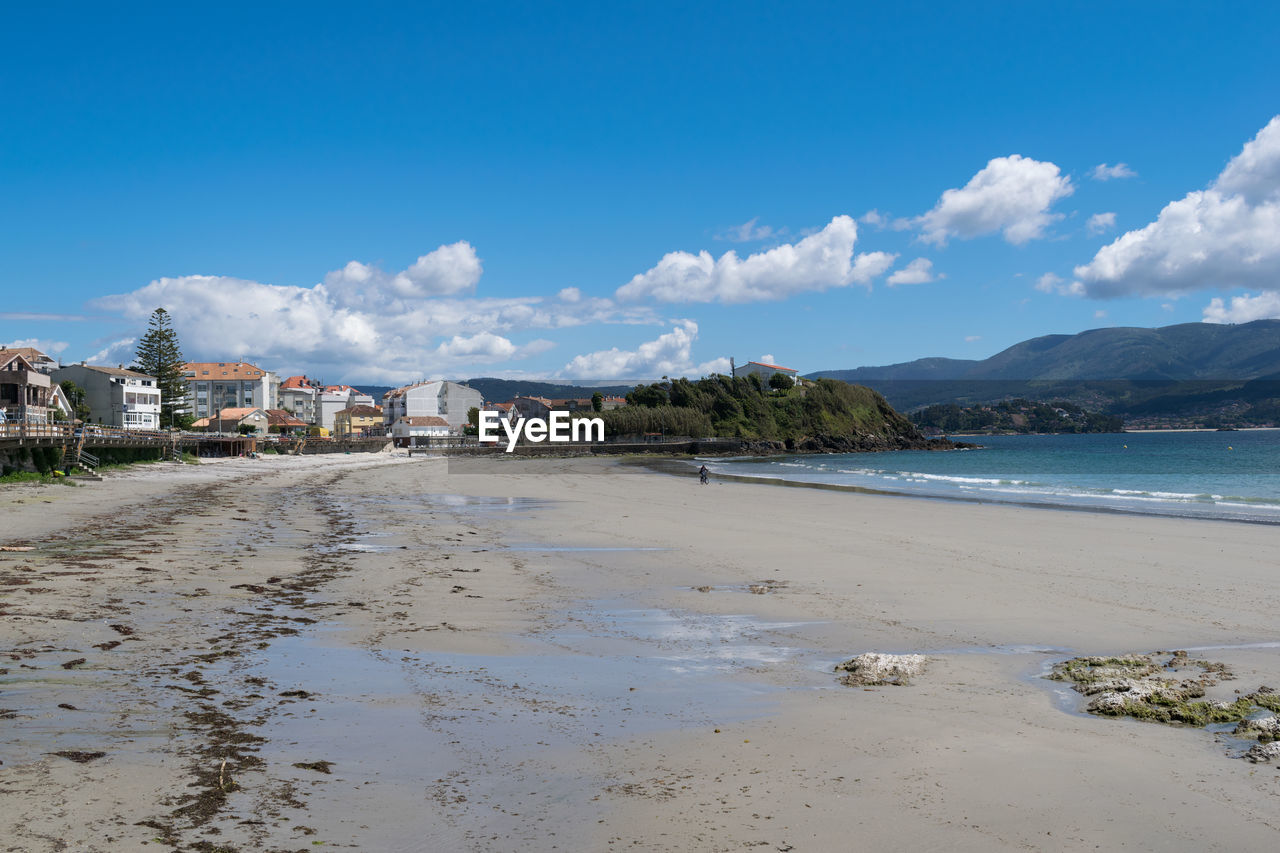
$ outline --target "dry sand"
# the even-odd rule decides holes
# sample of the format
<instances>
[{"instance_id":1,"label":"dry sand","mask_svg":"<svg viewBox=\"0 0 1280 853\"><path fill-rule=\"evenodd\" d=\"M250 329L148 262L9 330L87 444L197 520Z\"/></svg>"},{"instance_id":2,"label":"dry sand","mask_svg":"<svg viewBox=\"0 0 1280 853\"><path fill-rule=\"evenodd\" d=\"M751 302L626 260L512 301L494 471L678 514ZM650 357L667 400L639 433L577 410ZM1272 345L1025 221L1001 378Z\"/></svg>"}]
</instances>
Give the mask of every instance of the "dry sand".
<instances>
[{"instance_id":1,"label":"dry sand","mask_svg":"<svg viewBox=\"0 0 1280 853\"><path fill-rule=\"evenodd\" d=\"M1069 655L1280 642L1278 527L953 503L670 477L608 460L488 460L465 463L385 454L231 461L214 465L146 467L78 487L12 487L0 492L0 544L32 547L0 556L0 850L310 850L322 846L362 850L1273 850L1280 842L1279 769L1232 758L1239 750L1206 731L1082 715L1060 687L1037 676ZM866 651L927 654L928 669L908 686L846 688L831 670L837 662ZM1262 647L1192 652L1235 667L1220 695L1280 684L1280 648Z\"/></svg>"}]
</instances>

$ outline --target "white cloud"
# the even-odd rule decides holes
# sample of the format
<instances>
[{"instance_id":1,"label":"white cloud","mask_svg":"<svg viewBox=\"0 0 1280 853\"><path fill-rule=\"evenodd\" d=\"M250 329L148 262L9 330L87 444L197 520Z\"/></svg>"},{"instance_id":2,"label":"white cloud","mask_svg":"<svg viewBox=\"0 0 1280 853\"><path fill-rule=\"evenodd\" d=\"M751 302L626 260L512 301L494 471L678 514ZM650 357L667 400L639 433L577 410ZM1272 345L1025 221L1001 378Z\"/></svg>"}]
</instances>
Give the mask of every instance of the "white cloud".
<instances>
[{"instance_id":1,"label":"white cloud","mask_svg":"<svg viewBox=\"0 0 1280 853\"><path fill-rule=\"evenodd\" d=\"M1280 318L1280 292L1272 291L1253 296L1248 294L1231 298L1229 305L1221 298L1213 298L1203 312L1204 322L1221 324L1234 323L1245 323L1261 319Z\"/></svg>"},{"instance_id":2,"label":"white cloud","mask_svg":"<svg viewBox=\"0 0 1280 853\"><path fill-rule=\"evenodd\" d=\"M1094 312L1094 319L1104 319L1108 316L1108 312L1103 309L1099 309Z\"/></svg>"},{"instance_id":3,"label":"white cloud","mask_svg":"<svg viewBox=\"0 0 1280 853\"><path fill-rule=\"evenodd\" d=\"M1087 223L1087 227L1090 233L1096 235L1115 227L1116 221L1116 213L1112 212L1096 213L1088 218Z\"/></svg>"},{"instance_id":4,"label":"white cloud","mask_svg":"<svg viewBox=\"0 0 1280 853\"><path fill-rule=\"evenodd\" d=\"M1062 217L1048 211L1054 202L1074 193L1070 178L1061 175L1058 165L1016 155L993 159L962 188L945 190L934 209L915 220L922 230L921 240L942 246L952 237L968 239L1000 231L1009 243L1020 245L1043 236L1045 228Z\"/></svg>"},{"instance_id":5,"label":"white cloud","mask_svg":"<svg viewBox=\"0 0 1280 853\"><path fill-rule=\"evenodd\" d=\"M1052 272L1048 272L1039 277L1034 287L1038 291L1046 293L1057 293L1061 295L1067 295L1078 296L1083 294L1083 288L1079 281L1068 283L1063 279Z\"/></svg>"},{"instance_id":6,"label":"white cloud","mask_svg":"<svg viewBox=\"0 0 1280 853\"><path fill-rule=\"evenodd\" d=\"M16 348L33 348L51 356L55 356L65 351L69 345L66 341L34 338L17 339L8 342L4 346L11 349Z\"/></svg>"},{"instance_id":7,"label":"white cloud","mask_svg":"<svg viewBox=\"0 0 1280 853\"><path fill-rule=\"evenodd\" d=\"M1134 177L1138 174L1125 163L1118 163L1112 167L1105 163L1095 166L1091 173L1093 179L1099 181L1106 181L1114 179L1121 179Z\"/></svg>"},{"instance_id":8,"label":"white cloud","mask_svg":"<svg viewBox=\"0 0 1280 853\"><path fill-rule=\"evenodd\" d=\"M770 353L761 355L759 359L762 363L771 364L775 364L775 359L774 355Z\"/></svg>"},{"instance_id":9,"label":"white cloud","mask_svg":"<svg viewBox=\"0 0 1280 853\"><path fill-rule=\"evenodd\" d=\"M576 287L568 287L561 289L558 293L558 298L562 301L568 303L576 303L581 301L582 295L580 289Z\"/></svg>"},{"instance_id":10,"label":"white cloud","mask_svg":"<svg viewBox=\"0 0 1280 853\"><path fill-rule=\"evenodd\" d=\"M966 343L971 343L976 342L982 340L983 336L979 335L969 335L964 338Z\"/></svg>"},{"instance_id":11,"label":"white cloud","mask_svg":"<svg viewBox=\"0 0 1280 853\"><path fill-rule=\"evenodd\" d=\"M698 325L692 319L673 320L674 325L671 331L661 335L655 340L642 343L634 350L610 349L577 356L565 365L560 375L567 378L602 379L632 379L655 378L662 376L700 376L715 372L728 372L729 360L723 357L695 365L692 358L692 347L698 333Z\"/></svg>"},{"instance_id":12,"label":"white cloud","mask_svg":"<svg viewBox=\"0 0 1280 853\"><path fill-rule=\"evenodd\" d=\"M135 344L137 339L133 337L128 337L109 343L102 349L83 359L86 363L92 365L109 366L113 364L119 364L128 365L132 363L136 352Z\"/></svg>"},{"instance_id":13,"label":"white cloud","mask_svg":"<svg viewBox=\"0 0 1280 853\"><path fill-rule=\"evenodd\" d=\"M1208 189L1190 192L1182 199L1169 203L1152 223L1141 229L1128 232L1098 251L1091 262L1074 269L1089 295L1101 298L1137 295L1162 295L1213 288L1252 287L1270 291L1280 287L1280 116L1276 116L1249 142Z\"/></svg>"},{"instance_id":14,"label":"white cloud","mask_svg":"<svg viewBox=\"0 0 1280 853\"><path fill-rule=\"evenodd\" d=\"M757 225L758 217L754 218L740 225L728 228L716 235L716 239L734 242L752 242L764 240L780 235L782 231L776 230L770 226L766 225L761 226Z\"/></svg>"},{"instance_id":15,"label":"white cloud","mask_svg":"<svg viewBox=\"0 0 1280 853\"><path fill-rule=\"evenodd\" d=\"M137 290L96 300L94 305L142 325L155 307L164 307L172 314L186 357L193 359L249 358L272 370L313 373L372 382L397 382L468 371L474 364L529 357L550 347L546 340L517 344L512 333L536 329L559 329L591 323L654 323L657 318L648 307L619 308L612 300L581 297L575 302L544 300L538 297L488 298L457 295L474 289L481 268L471 245L459 242L423 256L404 272L386 273L373 266L353 261L312 287L274 285L227 276L192 275L157 279Z\"/></svg>"},{"instance_id":16,"label":"white cloud","mask_svg":"<svg viewBox=\"0 0 1280 853\"><path fill-rule=\"evenodd\" d=\"M894 272L887 280L888 285L893 286L904 284L908 285L926 283L933 281L938 277L932 271L932 261L922 257L913 260L905 267Z\"/></svg>"},{"instance_id":17,"label":"white cloud","mask_svg":"<svg viewBox=\"0 0 1280 853\"><path fill-rule=\"evenodd\" d=\"M853 256L858 228L851 216L835 216L823 229L793 244L786 244L742 258L731 250L716 260L705 250L695 254L679 251L669 253L654 267L619 288L616 294L619 299L629 301L649 299L665 302L708 302L739 303L781 299L805 291L819 291L856 284L866 284L890 267L897 256L883 252L873 252Z\"/></svg>"}]
</instances>

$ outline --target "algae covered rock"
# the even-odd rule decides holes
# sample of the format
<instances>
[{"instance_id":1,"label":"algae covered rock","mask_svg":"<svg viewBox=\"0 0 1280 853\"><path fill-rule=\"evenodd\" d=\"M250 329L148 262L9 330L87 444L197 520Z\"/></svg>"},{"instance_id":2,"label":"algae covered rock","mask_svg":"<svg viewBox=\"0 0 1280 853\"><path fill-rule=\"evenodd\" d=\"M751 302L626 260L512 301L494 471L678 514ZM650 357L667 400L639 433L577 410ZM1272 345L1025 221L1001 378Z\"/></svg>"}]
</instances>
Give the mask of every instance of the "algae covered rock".
<instances>
[{"instance_id":1,"label":"algae covered rock","mask_svg":"<svg viewBox=\"0 0 1280 853\"><path fill-rule=\"evenodd\" d=\"M1280 740L1280 717L1271 716L1258 719L1247 719L1238 724L1232 733L1240 737L1255 737L1261 742L1275 741Z\"/></svg>"},{"instance_id":2,"label":"algae covered rock","mask_svg":"<svg viewBox=\"0 0 1280 853\"><path fill-rule=\"evenodd\" d=\"M1280 742L1273 742L1255 745L1242 757L1253 763L1269 763L1273 761L1280 760Z\"/></svg>"},{"instance_id":3,"label":"algae covered rock","mask_svg":"<svg viewBox=\"0 0 1280 853\"><path fill-rule=\"evenodd\" d=\"M924 655L918 654L895 655L879 653L865 653L835 666L835 672L845 673L840 680L845 686L904 685L924 671L927 659Z\"/></svg>"}]
</instances>

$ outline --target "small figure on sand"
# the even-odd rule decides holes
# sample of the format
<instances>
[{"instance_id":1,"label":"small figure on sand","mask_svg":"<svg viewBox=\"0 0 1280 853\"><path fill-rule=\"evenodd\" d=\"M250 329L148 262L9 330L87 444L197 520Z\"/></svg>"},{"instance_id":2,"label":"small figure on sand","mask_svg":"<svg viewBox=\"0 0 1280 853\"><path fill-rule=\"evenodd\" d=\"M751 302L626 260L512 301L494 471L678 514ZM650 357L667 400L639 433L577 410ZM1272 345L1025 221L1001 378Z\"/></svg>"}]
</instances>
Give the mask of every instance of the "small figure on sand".
<instances>
[{"instance_id":1,"label":"small figure on sand","mask_svg":"<svg viewBox=\"0 0 1280 853\"><path fill-rule=\"evenodd\" d=\"M705 464L700 467L699 471L700 483L704 485L709 482L709 471Z\"/></svg>"}]
</instances>

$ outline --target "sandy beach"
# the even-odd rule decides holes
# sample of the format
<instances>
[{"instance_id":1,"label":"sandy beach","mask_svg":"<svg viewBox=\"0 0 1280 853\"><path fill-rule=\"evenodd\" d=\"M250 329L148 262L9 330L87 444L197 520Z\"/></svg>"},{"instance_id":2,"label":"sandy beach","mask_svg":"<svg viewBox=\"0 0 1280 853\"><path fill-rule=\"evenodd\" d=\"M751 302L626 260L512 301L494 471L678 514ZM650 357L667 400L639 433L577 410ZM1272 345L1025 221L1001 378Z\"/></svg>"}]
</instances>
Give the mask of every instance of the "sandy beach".
<instances>
[{"instance_id":1,"label":"sandy beach","mask_svg":"<svg viewBox=\"0 0 1280 853\"><path fill-rule=\"evenodd\" d=\"M79 486L13 487L0 491L3 548L0 577L0 850L583 850L1273 850L1280 842L1280 766L1241 761L1238 746L1205 730L1086 715L1078 696L1042 676L1053 663L1073 656L1181 649L1232 668L1210 699L1280 685L1278 527L958 503L678 477L612 459L435 460L387 453L145 466ZM833 665L863 652L925 653L928 668L907 686L844 687Z\"/></svg>"}]
</instances>

